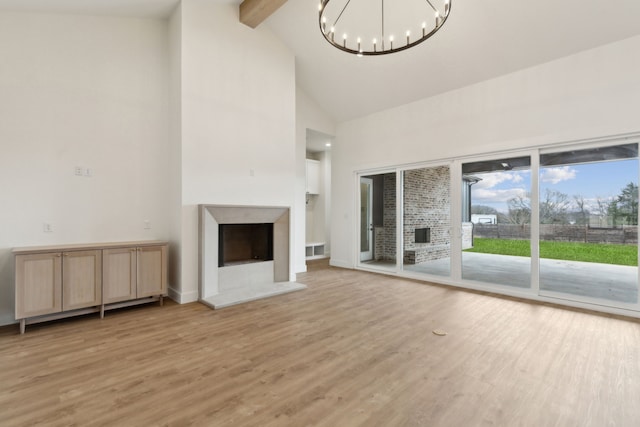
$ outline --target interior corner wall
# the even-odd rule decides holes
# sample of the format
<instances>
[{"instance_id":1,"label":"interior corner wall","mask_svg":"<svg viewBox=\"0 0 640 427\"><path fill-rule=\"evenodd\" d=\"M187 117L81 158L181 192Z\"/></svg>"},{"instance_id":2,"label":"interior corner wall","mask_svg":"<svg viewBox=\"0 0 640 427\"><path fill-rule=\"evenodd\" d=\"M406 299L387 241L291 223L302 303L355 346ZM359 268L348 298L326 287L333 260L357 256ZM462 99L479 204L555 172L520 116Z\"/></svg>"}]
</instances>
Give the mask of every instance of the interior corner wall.
<instances>
[{"instance_id":1,"label":"interior corner wall","mask_svg":"<svg viewBox=\"0 0 640 427\"><path fill-rule=\"evenodd\" d=\"M178 4L170 17L168 24L169 30L168 39L169 51L169 87L170 107L169 128L170 150L170 161L168 172L170 180L167 197L168 202L166 207L170 220L169 230L170 234L170 245L168 265L169 283L168 292L170 297L177 301L181 301L180 285L181 275L182 205L182 77L182 11L181 4Z\"/></svg>"},{"instance_id":2,"label":"interior corner wall","mask_svg":"<svg viewBox=\"0 0 640 427\"><path fill-rule=\"evenodd\" d=\"M181 278L178 292L181 303L198 299L198 204L273 206L290 207L294 212L305 207L295 206L296 161L295 156L295 65L293 54L263 25L254 30L239 22L237 5L213 2L206 0L183 0L181 6L181 179L182 206L181 221ZM294 250L298 250L290 234L290 259L294 258ZM295 281L294 263L290 263L290 278Z\"/></svg>"},{"instance_id":3,"label":"interior corner wall","mask_svg":"<svg viewBox=\"0 0 640 427\"><path fill-rule=\"evenodd\" d=\"M294 218L295 240L295 255L294 260L296 272L302 272L306 271L305 253L306 231L306 130L310 129L334 136L336 129L336 121L300 88L296 88L296 147L295 154L296 168L295 205L301 208L295 210ZM331 176L322 175L325 185L331 182ZM327 215L324 226L330 228L330 222ZM330 205L330 194L325 194L326 203ZM324 162L325 169L330 163ZM329 250L329 245L324 249Z\"/></svg>"},{"instance_id":4,"label":"interior corner wall","mask_svg":"<svg viewBox=\"0 0 640 427\"><path fill-rule=\"evenodd\" d=\"M21 246L168 238L168 219L165 213L165 189L168 185L168 61L166 20L49 14L0 12L0 145L0 197L2 201L0 243L0 324L12 323L14 319L13 260L11 248ZM75 176L75 167L82 167L82 173L92 176ZM54 232L44 232L43 223L50 223ZM150 221L151 229L144 229L144 220Z\"/></svg>"},{"instance_id":5,"label":"interior corner wall","mask_svg":"<svg viewBox=\"0 0 640 427\"><path fill-rule=\"evenodd\" d=\"M637 132L640 128L637 113L640 109L640 55L629 54L640 51L640 36L627 39L586 51L480 83L343 123L338 126L333 154L332 266L355 267L355 184L354 175L356 171L485 153Z\"/></svg>"}]
</instances>

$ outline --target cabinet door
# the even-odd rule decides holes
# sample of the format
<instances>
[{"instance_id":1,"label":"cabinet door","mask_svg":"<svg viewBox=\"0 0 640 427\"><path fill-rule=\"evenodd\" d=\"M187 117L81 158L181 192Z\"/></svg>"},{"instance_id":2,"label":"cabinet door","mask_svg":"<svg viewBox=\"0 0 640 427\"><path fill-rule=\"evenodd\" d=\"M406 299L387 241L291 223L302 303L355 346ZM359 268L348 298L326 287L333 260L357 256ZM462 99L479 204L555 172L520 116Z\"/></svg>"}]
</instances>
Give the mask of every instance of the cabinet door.
<instances>
[{"instance_id":1,"label":"cabinet door","mask_svg":"<svg viewBox=\"0 0 640 427\"><path fill-rule=\"evenodd\" d=\"M16 319L20 319L35 316L60 312L62 308L62 270L61 253L46 253L42 254L15 255L15 297L16 301L15 310Z\"/></svg>"},{"instance_id":2,"label":"cabinet door","mask_svg":"<svg viewBox=\"0 0 640 427\"><path fill-rule=\"evenodd\" d=\"M137 251L137 297L140 298L149 296L162 295L166 295L167 258L167 245L158 246L140 247Z\"/></svg>"},{"instance_id":3,"label":"cabinet door","mask_svg":"<svg viewBox=\"0 0 640 427\"><path fill-rule=\"evenodd\" d=\"M137 278L136 263L136 248L127 247L121 248L107 249L103 250L103 301L105 304L122 301L130 300L136 298L136 282Z\"/></svg>"},{"instance_id":4,"label":"cabinet door","mask_svg":"<svg viewBox=\"0 0 640 427\"><path fill-rule=\"evenodd\" d=\"M102 250L91 250L89 251L76 251L63 253L63 310L69 310L100 305L102 304Z\"/></svg>"},{"instance_id":5,"label":"cabinet door","mask_svg":"<svg viewBox=\"0 0 640 427\"><path fill-rule=\"evenodd\" d=\"M316 160L306 159L306 193L313 194L319 194L320 180L320 162Z\"/></svg>"}]
</instances>

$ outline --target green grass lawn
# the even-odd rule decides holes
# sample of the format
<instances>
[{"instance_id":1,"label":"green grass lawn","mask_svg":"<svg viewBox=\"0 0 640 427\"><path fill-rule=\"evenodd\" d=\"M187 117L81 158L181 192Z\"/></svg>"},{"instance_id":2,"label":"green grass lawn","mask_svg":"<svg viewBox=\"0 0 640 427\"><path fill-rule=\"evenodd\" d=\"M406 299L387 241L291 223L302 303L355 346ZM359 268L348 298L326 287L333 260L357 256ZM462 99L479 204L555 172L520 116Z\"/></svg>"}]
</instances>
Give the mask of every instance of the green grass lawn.
<instances>
[{"instance_id":1,"label":"green grass lawn","mask_svg":"<svg viewBox=\"0 0 640 427\"><path fill-rule=\"evenodd\" d=\"M594 244L587 243L567 242L540 241L540 257L542 258L577 261L623 265L638 266L638 249L636 245ZM530 257L530 243L526 240L516 240L481 238L474 238L474 248L465 251L473 252Z\"/></svg>"}]
</instances>

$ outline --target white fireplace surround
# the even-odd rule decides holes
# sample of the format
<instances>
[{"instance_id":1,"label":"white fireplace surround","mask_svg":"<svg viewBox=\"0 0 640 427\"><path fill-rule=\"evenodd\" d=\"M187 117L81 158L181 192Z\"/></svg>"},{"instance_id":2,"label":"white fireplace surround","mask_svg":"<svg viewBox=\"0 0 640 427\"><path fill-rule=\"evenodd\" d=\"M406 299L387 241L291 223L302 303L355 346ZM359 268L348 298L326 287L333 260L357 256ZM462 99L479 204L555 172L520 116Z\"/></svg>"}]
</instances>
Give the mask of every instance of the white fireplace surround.
<instances>
[{"instance_id":1,"label":"white fireplace surround","mask_svg":"<svg viewBox=\"0 0 640 427\"><path fill-rule=\"evenodd\" d=\"M290 213L288 207L240 206L218 205L199 205L200 263L199 293L201 302L215 309L290 292L305 289L305 285L290 281L290 252L289 248L290 236ZM259 224L261 223L273 223L273 261L218 267L219 224Z\"/></svg>"}]
</instances>

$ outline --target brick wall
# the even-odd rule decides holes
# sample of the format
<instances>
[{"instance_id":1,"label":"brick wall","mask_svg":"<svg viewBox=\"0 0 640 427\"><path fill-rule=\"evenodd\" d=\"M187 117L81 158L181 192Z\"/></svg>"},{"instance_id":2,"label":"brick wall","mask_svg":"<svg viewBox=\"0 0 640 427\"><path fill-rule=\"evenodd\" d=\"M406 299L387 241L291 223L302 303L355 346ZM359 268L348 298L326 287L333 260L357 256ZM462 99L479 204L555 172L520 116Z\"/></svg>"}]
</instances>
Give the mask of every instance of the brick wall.
<instances>
[{"instance_id":1,"label":"brick wall","mask_svg":"<svg viewBox=\"0 0 640 427\"><path fill-rule=\"evenodd\" d=\"M396 262L396 173L389 173L384 175L383 192L383 229L380 234L382 242L381 241L382 251L378 259Z\"/></svg>"},{"instance_id":2,"label":"brick wall","mask_svg":"<svg viewBox=\"0 0 640 427\"><path fill-rule=\"evenodd\" d=\"M405 252L404 257L404 262L413 264L443 258L450 257L450 229L451 225L450 204L450 175L448 166L440 166L406 171L404 175L404 205L403 209L404 217L403 239ZM415 228L431 228L431 241L427 243L415 243Z\"/></svg>"}]
</instances>

